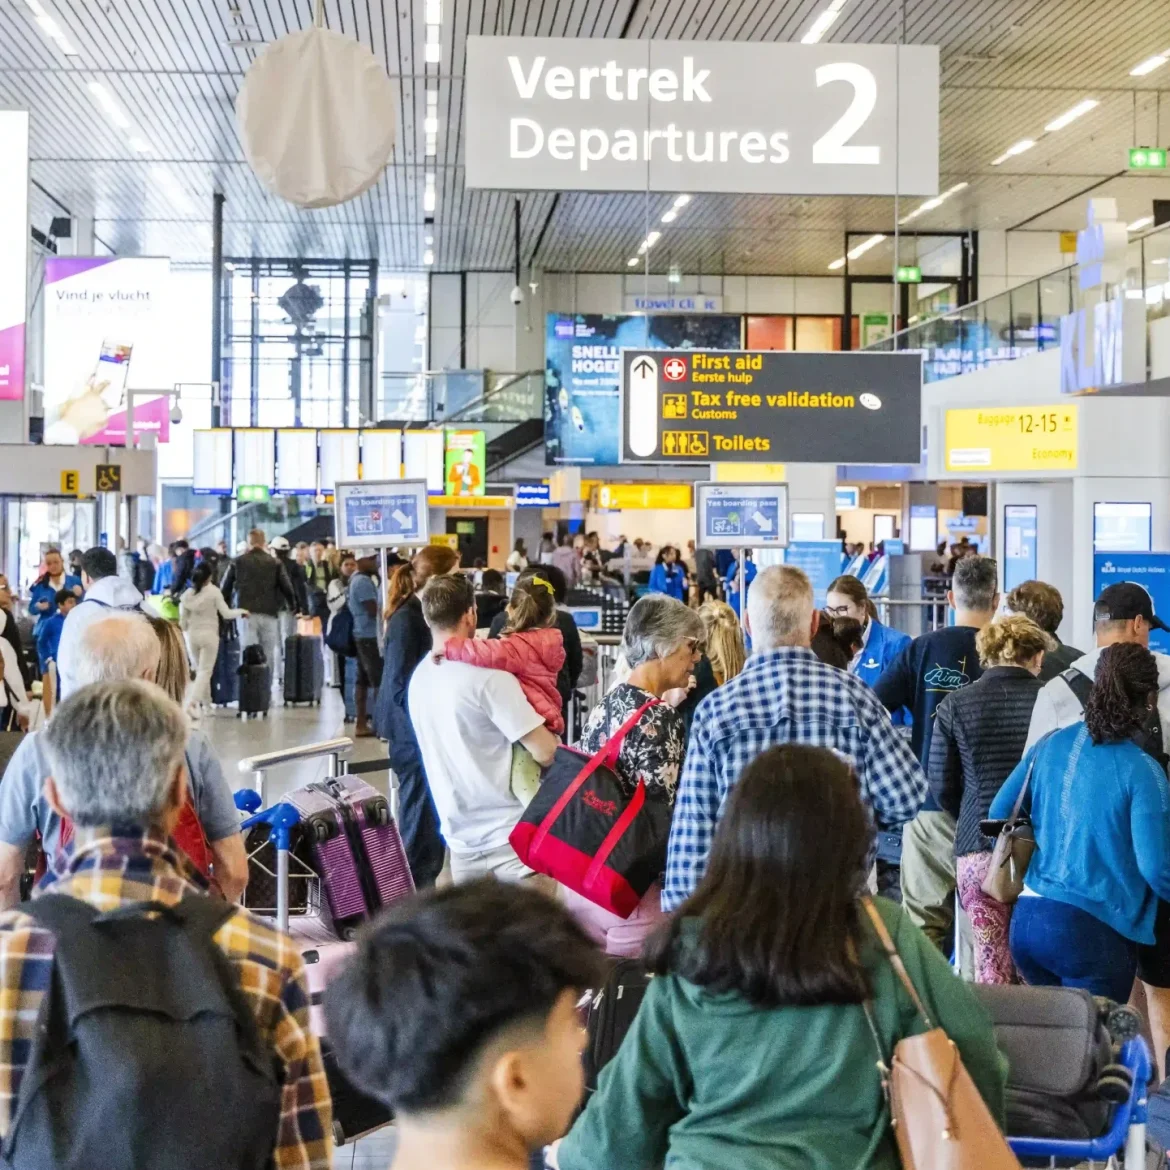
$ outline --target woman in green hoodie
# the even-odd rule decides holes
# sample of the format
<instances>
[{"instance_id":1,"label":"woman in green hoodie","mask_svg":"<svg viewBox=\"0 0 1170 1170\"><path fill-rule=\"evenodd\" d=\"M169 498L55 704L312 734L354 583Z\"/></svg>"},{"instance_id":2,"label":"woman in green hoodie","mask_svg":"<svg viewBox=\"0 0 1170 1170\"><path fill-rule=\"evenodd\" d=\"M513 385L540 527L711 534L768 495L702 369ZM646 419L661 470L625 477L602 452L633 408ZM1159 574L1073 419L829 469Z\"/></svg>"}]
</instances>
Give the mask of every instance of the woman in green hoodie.
<instances>
[{"instance_id":1,"label":"woman in green hoodie","mask_svg":"<svg viewBox=\"0 0 1170 1170\"><path fill-rule=\"evenodd\" d=\"M900 1168L877 1064L879 1057L888 1064L895 1041L924 1027L879 945L859 900L873 833L851 768L828 750L790 744L765 751L744 771L729 797L703 881L650 948L653 978L631 1029L617 1055L602 1072L596 1094L556 1152L560 1170L891 1170ZM988 1016L934 947L896 904L874 899L932 1020L953 1039L975 1084L1002 1125L1006 1071ZM878 1036L871 1031L862 1003L869 998Z\"/></svg>"}]
</instances>

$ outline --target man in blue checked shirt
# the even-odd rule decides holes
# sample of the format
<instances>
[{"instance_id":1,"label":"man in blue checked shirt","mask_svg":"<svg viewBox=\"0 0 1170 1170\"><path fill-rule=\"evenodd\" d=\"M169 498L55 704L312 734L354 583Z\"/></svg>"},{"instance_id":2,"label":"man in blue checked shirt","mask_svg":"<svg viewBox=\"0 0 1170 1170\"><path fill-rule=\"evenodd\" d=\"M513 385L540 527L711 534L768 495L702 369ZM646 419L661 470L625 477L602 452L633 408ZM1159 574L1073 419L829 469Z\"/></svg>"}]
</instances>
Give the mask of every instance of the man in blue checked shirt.
<instances>
[{"instance_id":1,"label":"man in blue checked shirt","mask_svg":"<svg viewBox=\"0 0 1170 1170\"><path fill-rule=\"evenodd\" d=\"M853 676L820 662L809 648L818 618L809 577L793 566L772 566L759 573L748 596L747 629L753 640L753 651L743 671L702 701L694 717L671 829L662 908L672 912L693 892L706 867L714 831L729 791L744 767L765 748L788 742L827 747L849 758L857 771L862 793L880 828L894 828L914 818L927 791L927 780L908 742L896 732L887 713L870 688Z\"/></svg>"}]
</instances>

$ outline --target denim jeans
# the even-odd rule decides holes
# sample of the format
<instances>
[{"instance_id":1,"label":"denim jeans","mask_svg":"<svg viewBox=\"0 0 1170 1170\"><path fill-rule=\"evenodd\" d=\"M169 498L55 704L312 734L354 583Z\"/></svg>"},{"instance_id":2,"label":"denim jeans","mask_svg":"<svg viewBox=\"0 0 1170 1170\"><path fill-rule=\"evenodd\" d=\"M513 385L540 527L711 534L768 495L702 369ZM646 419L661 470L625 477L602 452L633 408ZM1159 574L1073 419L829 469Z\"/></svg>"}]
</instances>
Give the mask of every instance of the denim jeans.
<instances>
[{"instance_id":1,"label":"denim jeans","mask_svg":"<svg viewBox=\"0 0 1170 1170\"><path fill-rule=\"evenodd\" d=\"M395 771L398 784L399 816L399 828L407 857L416 886L420 889L433 886L443 868L445 844L440 832L438 817L422 767L410 767Z\"/></svg>"},{"instance_id":2,"label":"denim jeans","mask_svg":"<svg viewBox=\"0 0 1170 1170\"><path fill-rule=\"evenodd\" d=\"M1025 895L1015 903L1010 930L1010 945L1012 957L1021 976L1029 985L1077 987L1122 1003L1128 1000L1133 984L1136 966L1136 944L1122 936L1108 925L1082 909L1053 899Z\"/></svg>"}]
</instances>

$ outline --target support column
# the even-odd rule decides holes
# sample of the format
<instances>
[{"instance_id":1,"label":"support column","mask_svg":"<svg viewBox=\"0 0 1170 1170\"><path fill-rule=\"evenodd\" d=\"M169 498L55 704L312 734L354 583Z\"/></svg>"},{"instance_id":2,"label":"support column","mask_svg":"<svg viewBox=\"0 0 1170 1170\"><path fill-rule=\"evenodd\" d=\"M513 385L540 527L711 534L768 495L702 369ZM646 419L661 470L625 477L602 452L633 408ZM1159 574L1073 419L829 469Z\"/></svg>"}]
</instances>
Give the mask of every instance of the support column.
<instances>
[{"instance_id":1,"label":"support column","mask_svg":"<svg viewBox=\"0 0 1170 1170\"><path fill-rule=\"evenodd\" d=\"M224 272L223 253L223 215L225 196L217 191L213 196L212 246L212 347L211 375L212 393L211 424L215 428L221 426L222 412L221 386L222 368L222 289Z\"/></svg>"}]
</instances>

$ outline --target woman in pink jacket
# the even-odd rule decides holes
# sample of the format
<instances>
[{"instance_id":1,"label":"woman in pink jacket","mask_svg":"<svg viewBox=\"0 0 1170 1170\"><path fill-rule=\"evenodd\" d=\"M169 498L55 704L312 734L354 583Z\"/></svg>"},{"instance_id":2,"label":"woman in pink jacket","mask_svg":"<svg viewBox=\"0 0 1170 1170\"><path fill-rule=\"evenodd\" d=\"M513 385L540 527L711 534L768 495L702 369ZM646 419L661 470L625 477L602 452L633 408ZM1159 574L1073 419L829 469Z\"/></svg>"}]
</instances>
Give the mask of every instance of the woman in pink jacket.
<instances>
[{"instance_id":1,"label":"woman in pink jacket","mask_svg":"<svg viewBox=\"0 0 1170 1170\"><path fill-rule=\"evenodd\" d=\"M535 575L516 584L506 610L507 622L499 639L451 638L446 645L446 659L491 669L502 670L516 677L528 701L553 734L562 736L564 729L561 697L557 689L557 677L566 659L561 632L555 627L556 608L552 585L541 576ZM539 786L540 767L526 749L517 743L513 750L511 787L518 800L527 805Z\"/></svg>"}]
</instances>

